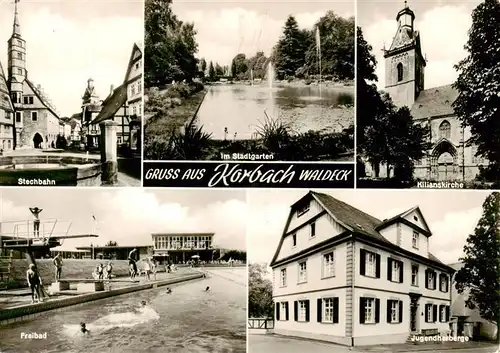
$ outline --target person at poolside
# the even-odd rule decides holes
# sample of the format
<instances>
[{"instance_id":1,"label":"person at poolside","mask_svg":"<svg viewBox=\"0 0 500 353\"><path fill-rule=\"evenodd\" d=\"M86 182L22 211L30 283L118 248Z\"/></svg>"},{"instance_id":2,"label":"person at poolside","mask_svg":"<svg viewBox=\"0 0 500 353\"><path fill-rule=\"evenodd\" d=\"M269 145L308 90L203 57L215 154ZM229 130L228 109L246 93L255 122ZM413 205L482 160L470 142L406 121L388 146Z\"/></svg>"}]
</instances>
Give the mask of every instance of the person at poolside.
<instances>
[{"instance_id":1,"label":"person at poolside","mask_svg":"<svg viewBox=\"0 0 500 353\"><path fill-rule=\"evenodd\" d=\"M153 275L154 280L156 281L157 265L157 263L155 259L153 257L151 260L151 272Z\"/></svg>"},{"instance_id":2,"label":"person at poolside","mask_svg":"<svg viewBox=\"0 0 500 353\"><path fill-rule=\"evenodd\" d=\"M86 324L82 322L80 324L80 330L83 334L87 334L91 332L86 328Z\"/></svg>"},{"instance_id":3,"label":"person at poolside","mask_svg":"<svg viewBox=\"0 0 500 353\"><path fill-rule=\"evenodd\" d=\"M151 270L150 262L149 258L146 258L144 262L144 266L143 269L145 277L145 280L150 280L150 276Z\"/></svg>"},{"instance_id":4,"label":"person at poolside","mask_svg":"<svg viewBox=\"0 0 500 353\"><path fill-rule=\"evenodd\" d=\"M112 273L112 267L113 269L112 264L110 260L107 264L105 271L106 271L106 279L111 279Z\"/></svg>"},{"instance_id":5,"label":"person at poolside","mask_svg":"<svg viewBox=\"0 0 500 353\"><path fill-rule=\"evenodd\" d=\"M55 267L55 281L58 282L61 278L63 262L60 253L59 253L54 257L53 262L53 263Z\"/></svg>"},{"instance_id":6,"label":"person at poolside","mask_svg":"<svg viewBox=\"0 0 500 353\"><path fill-rule=\"evenodd\" d=\"M40 223L39 214L44 210L37 208L39 207L35 207L33 208L29 208L34 218L33 222L34 226L34 235L35 237L39 237L39 233Z\"/></svg>"},{"instance_id":7,"label":"person at poolside","mask_svg":"<svg viewBox=\"0 0 500 353\"><path fill-rule=\"evenodd\" d=\"M97 280L98 278L99 280L99 271L100 273L99 265L97 265L93 273L92 274L93 278Z\"/></svg>"},{"instance_id":8,"label":"person at poolside","mask_svg":"<svg viewBox=\"0 0 500 353\"><path fill-rule=\"evenodd\" d=\"M128 258L129 263L129 267L131 267L130 276L131 274L131 280L133 280L138 272L137 270L137 266L135 258L137 253L137 248L135 248L131 251L130 252Z\"/></svg>"},{"instance_id":9,"label":"person at poolside","mask_svg":"<svg viewBox=\"0 0 500 353\"><path fill-rule=\"evenodd\" d=\"M103 279L104 277L104 268L102 264L103 263L99 263L99 266L98 264L97 269L98 279Z\"/></svg>"},{"instance_id":10,"label":"person at poolside","mask_svg":"<svg viewBox=\"0 0 500 353\"><path fill-rule=\"evenodd\" d=\"M40 294L41 289L40 291L41 280L38 274L35 269L35 265L34 264L30 264L26 274L27 278L27 283L31 290L32 301L30 302L35 303L35 296L37 299L39 302L41 297Z\"/></svg>"}]
</instances>

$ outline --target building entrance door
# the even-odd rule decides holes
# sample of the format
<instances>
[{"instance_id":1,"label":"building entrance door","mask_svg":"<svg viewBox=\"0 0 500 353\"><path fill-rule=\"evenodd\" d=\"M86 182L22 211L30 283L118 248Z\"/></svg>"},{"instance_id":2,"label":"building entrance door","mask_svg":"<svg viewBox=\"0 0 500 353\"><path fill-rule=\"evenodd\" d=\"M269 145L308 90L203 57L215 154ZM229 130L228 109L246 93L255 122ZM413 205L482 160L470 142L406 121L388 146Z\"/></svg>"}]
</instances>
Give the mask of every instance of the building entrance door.
<instances>
[{"instance_id":1,"label":"building entrance door","mask_svg":"<svg viewBox=\"0 0 500 353\"><path fill-rule=\"evenodd\" d=\"M419 309L418 300L420 296L420 295L410 294L410 332L416 334L419 330L419 322L418 307Z\"/></svg>"}]
</instances>

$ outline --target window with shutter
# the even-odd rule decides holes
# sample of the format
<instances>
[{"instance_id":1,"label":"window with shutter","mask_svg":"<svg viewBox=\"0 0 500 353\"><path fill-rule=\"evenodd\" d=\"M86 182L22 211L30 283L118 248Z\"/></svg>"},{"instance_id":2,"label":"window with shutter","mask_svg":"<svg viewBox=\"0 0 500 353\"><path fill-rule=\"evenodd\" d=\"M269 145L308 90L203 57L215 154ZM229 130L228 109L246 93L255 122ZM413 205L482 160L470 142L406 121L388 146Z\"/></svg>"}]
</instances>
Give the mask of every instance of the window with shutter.
<instances>
[{"instance_id":1,"label":"window with shutter","mask_svg":"<svg viewBox=\"0 0 500 353\"><path fill-rule=\"evenodd\" d=\"M276 303L276 321L279 321L280 319L280 303Z\"/></svg>"},{"instance_id":2,"label":"window with shutter","mask_svg":"<svg viewBox=\"0 0 500 353\"><path fill-rule=\"evenodd\" d=\"M376 277L376 257L374 253L367 253L367 265L366 267L367 271L367 276L374 277Z\"/></svg>"},{"instance_id":3,"label":"window with shutter","mask_svg":"<svg viewBox=\"0 0 500 353\"><path fill-rule=\"evenodd\" d=\"M317 298L317 322L322 322L323 315L323 311L322 307L323 299L319 298L318 300Z\"/></svg>"},{"instance_id":4,"label":"window with shutter","mask_svg":"<svg viewBox=\"0 0 500 353\"><path fill-rule=\"evenodd\" d=\"M412 286L418 286L418 265L412 265Z\"/></svg>"},{"instance_id":5,"label":"window with shutter","mask_svg":"<svg viewBox=\"0 0 500 353\"><path fill-rule=\"evenodd\" d=\"M334 310L335 312L334 304L334 300L335 298L331 297L333 298L323 298L321 304L320 302L322 309L322 322L329 323L333 323L334 321Z\"/></svg>"},{"instance_id":6,"label":"window with shutter","mask_svg":"<svg viewBox=\"0 0 500 353\"><path fill-rule=\"evenodd\" d=\"M361 309L364 314L361 318L360 322L363 323L375 323L377 322L376 317L376 303L379 299L371 298L361 298L360 303Z\"/></svg>"},{"instance_id":7,"label":"window with shutter","mask_svg":"<svg viewBox=\"0 0 500 353\"><path fill-rule=\"evenodd\" d=\"M287 302L281 302L280 309L280 316L281 320L287 321L287 312L286 314L287 308Z\"/></svg>"},{"instance_id":8,"label":"window with shutter","mask_svg":"<svg viewBox=\"0 0 500 353\"><path fill-rule=\"evenodd\" d=\"M432 318L432 322L437 322L437 313L438 315L437 310L437 305L433 305L432 308L432 314L433 314Z\"/></svg>"},{"instance_id":9,"label":"window with shutter","mask_svg":"<svg viewBox=\"0 0 500 353\"><path fill-rule=\"evenodd\" d=\"M299 302L298 300L298 316L297 321L306 322L308 318L308 301L304 300L300 300Z\"/></svg>"}]
</instances>

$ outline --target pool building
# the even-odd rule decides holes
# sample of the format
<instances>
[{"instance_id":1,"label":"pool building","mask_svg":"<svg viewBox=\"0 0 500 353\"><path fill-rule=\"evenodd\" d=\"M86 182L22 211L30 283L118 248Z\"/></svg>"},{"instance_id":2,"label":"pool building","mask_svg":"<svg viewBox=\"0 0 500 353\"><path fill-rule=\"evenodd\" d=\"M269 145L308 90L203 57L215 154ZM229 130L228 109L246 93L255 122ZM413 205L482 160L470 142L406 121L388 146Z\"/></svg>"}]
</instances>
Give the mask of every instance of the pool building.
<instances>
[{"instance_id":1,"label":"pool building","mask_svg":"<svg viewBox=\"0 0 500 353\"><path fill-rule=\"evenodd\" d=\"M334 342L350 346L403 343L412 335L430 335L448 334L451 302L450 279L455 270L444 264L431 253L429 247L429 238L432 234L418 206L414 207L389 219L380 220L326 194L311 191L292 205L280 242L270 265L273 270L273 296L275 304L275 333Z\"/></svg>"},{"instance_id":2,"label":"pool building","mask_svg":"<svg viewBox=\"0 0 500 353\"><path fill-rule=\"evenodd\" d=\"M193 258L197 258L201 261L209 262L215 260L214 255L215 250L213 246L213 241L214 233L153 233L152 237L154 245L153 252L153 256L157 258L161 261L165 261L167 260L175 264L181 264L193 259Z\"/></svg>"}]
</instances>

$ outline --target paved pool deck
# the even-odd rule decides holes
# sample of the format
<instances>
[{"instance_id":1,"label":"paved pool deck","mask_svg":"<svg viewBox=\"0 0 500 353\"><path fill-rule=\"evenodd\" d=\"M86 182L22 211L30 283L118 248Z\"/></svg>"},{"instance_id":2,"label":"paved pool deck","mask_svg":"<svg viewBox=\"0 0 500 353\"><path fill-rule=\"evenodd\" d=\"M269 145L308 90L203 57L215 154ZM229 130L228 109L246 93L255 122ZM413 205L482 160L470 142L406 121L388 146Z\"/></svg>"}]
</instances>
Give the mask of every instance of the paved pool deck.
<instances>
[{"instance_id":1,"label":"paved pool deck","mask_svg":"<svg viewBox=\"0 0 500 353\"><path fill-rule=\"evenodd\" d=\"M74 305L82 304L88 302L143 290L151 289L163 286L173 285L188 281L204 279L204 274L199 271L186 269L172 274L162 273L157 274L156 280L145 280L143 276L138 282L127 281L126 278L118 278L124 281L113 282L109 285L105 285L105 290L97 292L79 294L74 290L52 296L40 303L31 303L31 298L30 291L25 289L19 289L8 291L3 291L0 300L0 326L26 320L31 320L41 313ZM60 280L64 281L64 277ZM12 295L8 295L9 291Z\"/></svg>"}]
</instances>

